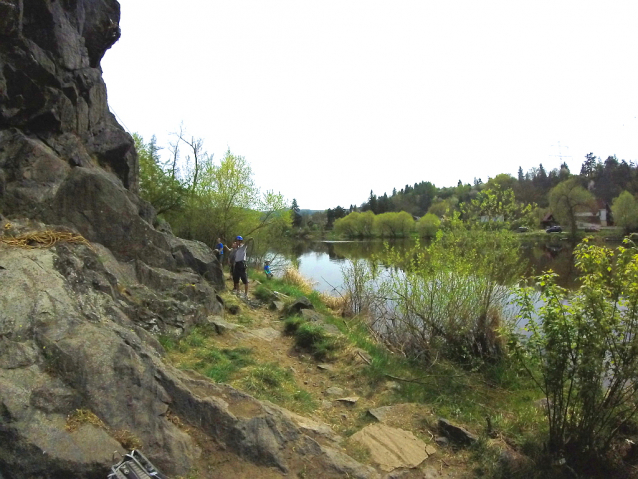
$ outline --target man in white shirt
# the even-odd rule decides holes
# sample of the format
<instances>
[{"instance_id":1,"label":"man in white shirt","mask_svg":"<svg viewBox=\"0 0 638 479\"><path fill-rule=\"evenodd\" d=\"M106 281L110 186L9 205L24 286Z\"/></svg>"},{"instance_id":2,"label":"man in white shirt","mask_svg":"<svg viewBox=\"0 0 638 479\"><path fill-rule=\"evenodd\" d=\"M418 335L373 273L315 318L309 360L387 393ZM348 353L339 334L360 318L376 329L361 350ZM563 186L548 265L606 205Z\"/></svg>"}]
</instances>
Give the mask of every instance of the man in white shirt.
<instances>
[{"instance_id":1,"label":"man in white shirt","mask_svg":"<svg viewBox=\"0 0 638 479\"><path fill-rule=\"evenodd\" d=\"M244 243L242 236L237 236L236 241L238 245L234 253L234 262L233 275L234 289L232 293L239 294L239 284L240 278L244 286L245 291L244 294L247 299L248 291L248 281L246 269L246 250L247 246L254 238L247 238L246 242Z\"/></svg>"}]
</instances>

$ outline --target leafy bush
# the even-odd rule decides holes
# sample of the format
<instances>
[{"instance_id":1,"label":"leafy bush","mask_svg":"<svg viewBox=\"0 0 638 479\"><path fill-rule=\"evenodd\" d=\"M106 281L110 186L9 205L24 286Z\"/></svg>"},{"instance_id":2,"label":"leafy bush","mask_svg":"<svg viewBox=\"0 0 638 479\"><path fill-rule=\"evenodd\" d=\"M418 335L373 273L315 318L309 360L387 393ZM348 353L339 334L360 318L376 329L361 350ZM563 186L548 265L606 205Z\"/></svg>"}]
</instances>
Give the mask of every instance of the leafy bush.
<instances>
[{"instance_id":1,"label":"leafy bush","mask_svg":"<svg viewBox=\"0 0 638 479\"><path fill-rule=\"evenodd\" d=\"M557 458L563 457L574 463L605 454L609 449L623 427L635 418L638 407L638 348L636 336L638 329L638 249L626 239L626 246L613 250L583 242L574 251L577 269L582 273L580 288L572 294L555 284L556 274L548 273L537 278L543 304L537 314L535 307L538 296L532 288L521 289L518 294L518 301L521 307L520 320L525 322L529 337L522 337L514 342L516 353L526 371L546 396L546 411L549 428L548 444L550 453Z\"/></svg>"},{"instance_id":2,"label":"leafy bush","mask_svg":"<svg viewBox=\"0 0 638 479\"><path fill-rule=\"evenodd\" d=\"M427 214L420 218L416 224L416 228L418 232L421 237L432 238L436 237L436 234L440 228L441 221L436 215L431 213L427 213Z\"/></svg>"},{"instance_id":3,"label":"leafy bush","mask_svg":"<svg viewBox=\"0 0 638 479\"><path fill-rule=\"evenodd\" d=\"M435 241L426 249L417 242L414 248L401 252L388 247L380 262L397 265L401 268L376 269L360 262L352 262L349 270L344 272L344 283L354 311L371 315L371 327L389 343L413 357L430 358L442 354L451 359L467 364L473 364L476 358L494 360L500 358L504 351L499 329L509 323L505 313L510 293L509 286L514 283L522 272L524 265L520 258L518 240L511 232L500 229L491 231L478 227L468 227L458 222L444 232L439 232Z\"/></svg>"}]
</instances>

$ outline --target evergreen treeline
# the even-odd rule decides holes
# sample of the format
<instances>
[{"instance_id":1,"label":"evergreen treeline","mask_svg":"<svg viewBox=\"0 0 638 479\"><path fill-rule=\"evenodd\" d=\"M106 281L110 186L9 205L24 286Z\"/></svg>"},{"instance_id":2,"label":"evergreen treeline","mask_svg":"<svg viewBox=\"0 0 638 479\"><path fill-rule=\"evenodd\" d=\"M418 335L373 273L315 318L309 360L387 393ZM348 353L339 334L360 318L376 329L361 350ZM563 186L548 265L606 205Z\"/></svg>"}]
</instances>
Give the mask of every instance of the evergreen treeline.
<instances>
[{"instance_id":1,"label":"evergreen treeline","mask_svg":"<svg viewBox=\"0 0 638 479\"><path fill-rule=\"evenodd\" d=\"M329 208L323 213L313 213L308 223L331 229L336 219L343 218L353 212L372 212L375 216L390 213L406 212L418 219L429 213L441 218L449 216L455 211L461 211L463 204L469 205L484 190L512 191L516 202L525 206L533 206L536 212L537 226L545 214L554 210L572 210L567 214L559 214L557 220L565 222L567 227L574 222L574 214L585 209L607 208L611 214L614 201L621 205L622 213L613 215L621 219L617 224L631 230L638 227L638 218L623 219L627 210L632 208L638 194L638 164L610 156L603 161L592 153L588 153L578 174L571 173L566 163L548 172L542 164L525 172L520 166L516 177L509 174L500 174L484 183L481 179L475 179L473 184L459 182L454 187L438 187L428 181L406 185L398 191L395 187L391 194L378 195L371 191L368 199L359 206ZM571 198L567 203L561 200L559 193L564 193L569 180ZM577 205L571 203L574 198L578 198ZM297 224L305 224L302 219ZM550 194L554 190L554 197Z\"/></svg>"}]
</instances>

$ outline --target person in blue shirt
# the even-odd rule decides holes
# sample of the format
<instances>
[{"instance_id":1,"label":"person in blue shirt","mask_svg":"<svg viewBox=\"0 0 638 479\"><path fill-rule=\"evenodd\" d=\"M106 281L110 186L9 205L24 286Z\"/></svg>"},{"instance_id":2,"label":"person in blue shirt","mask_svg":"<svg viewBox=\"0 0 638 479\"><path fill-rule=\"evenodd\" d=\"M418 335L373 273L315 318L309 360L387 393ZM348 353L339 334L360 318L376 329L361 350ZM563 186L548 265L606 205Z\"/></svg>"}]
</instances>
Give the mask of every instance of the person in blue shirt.
<instances>
[{"instance_id":1,"label":"person in blue shirt","mask_svg":"<svg viewBox=\"0 0 638 479\"><path fill-rule=\"evenodd\" d=\"M264 267L264 271L268 279L271 279L273 276L273 274L270 269L270 261L265 261Z\"/></svg>"},{"instance_id":2,"label":"person in blue shirt","mask_svg":"<svg viewBox=\"0 0 638 479\"><path fill-rule=\"evenodd\" d=\"M222 239L221 238L217 238L217 243L214 250L217 258L222 266L224 263L224 248L226 248L226 250L230 250L229 248L222 243Z\"/></svg>"}]
</instances>

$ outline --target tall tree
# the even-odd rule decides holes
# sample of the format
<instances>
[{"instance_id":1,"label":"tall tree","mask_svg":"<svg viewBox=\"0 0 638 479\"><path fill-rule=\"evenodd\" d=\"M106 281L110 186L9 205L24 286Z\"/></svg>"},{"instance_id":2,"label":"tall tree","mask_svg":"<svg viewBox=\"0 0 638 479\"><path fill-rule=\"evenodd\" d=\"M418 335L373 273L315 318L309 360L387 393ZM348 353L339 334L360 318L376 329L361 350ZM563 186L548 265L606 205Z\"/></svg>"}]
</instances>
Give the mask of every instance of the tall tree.
<instances>
[{"instance_id":1,"label":"tall tree","mask_svg":"<svg viewBox=\"0 0 638 479\"><path fill-rule=\"evenodd\" d=\"M637 228L638 228L638 203L632 194L627 191L623 191L620 195L613 200L612 207L613 219L615 224L624 228L625 233L629 233Z\"/></svg>"},{"instance_id":2,"label":"tall tree","mask_svg":"<svg viewBox=\"0 0 638 479\"><path fill-rule=\"evenodd\" d=\"M155 136L152 137L150 142L146 144L141 136L135 133L133 136L139 160L140 174L140 196L147 201L155 208L158 215L171 211L182 209L186 201L187 191L183 184L175 175L175 169L170 164L162 163L159 154L160 149L157 145Z\"/></svg>"},{"instance_id":3,"label":"tall tree","mask_svg":"<svg viewBox=\"0 0 638 479\"><path fill-rule=\"evenodd\" d=\"M594 199L593 195L589 191L582 187L578 178L572 178L559 184L550 191L549 198L550 207L555 217L561 222L569 225L573 239L575 239L577 224L577 213L591 209Z\"/></svg>"},{"instance_id":4,"label":"tall tree","mask_svg":"<svg viewBox=\"0 0 638 479\"><path fill-rule=\"evenodd\" d=\"M293 199L292 202L291 210L292 222L293 227L300 227L302 223L302 219L303 219L296 199Z\"/></svg>"}]
</instances>

